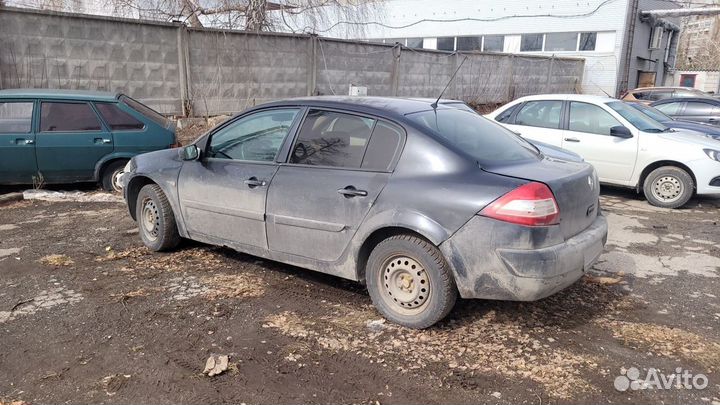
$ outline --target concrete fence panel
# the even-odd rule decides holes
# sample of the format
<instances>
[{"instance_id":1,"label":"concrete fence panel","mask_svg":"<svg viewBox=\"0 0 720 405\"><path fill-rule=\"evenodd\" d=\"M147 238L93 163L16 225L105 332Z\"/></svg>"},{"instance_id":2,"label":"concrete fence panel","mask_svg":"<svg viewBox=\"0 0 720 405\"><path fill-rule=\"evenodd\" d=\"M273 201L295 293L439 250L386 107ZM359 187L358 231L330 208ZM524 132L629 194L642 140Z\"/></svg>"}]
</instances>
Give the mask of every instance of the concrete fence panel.
<instances>
[{"instance_id":1,"label":"concrete fence panel","mask_svg":"<svg viewBox=\"0 0 720 405\"><path fill-rule=\"evenodd\" d=\"M526 95L545 93L576 93L584 71L584 59L488 53L459 53L414 49L392 45L322 38L316 36L201 29L190 29L179 23L165 23L11 8L0 8L0 88L47 88L101 90L126 93L165 114L202 116L234 113L263 102L291 97L315 95L347 95L350 85L366 87L368 95L437 98L448 84L444 97L479 103L502 103ZM461 63L453 82L449 81Z\"/></svg>"}]
</instances>

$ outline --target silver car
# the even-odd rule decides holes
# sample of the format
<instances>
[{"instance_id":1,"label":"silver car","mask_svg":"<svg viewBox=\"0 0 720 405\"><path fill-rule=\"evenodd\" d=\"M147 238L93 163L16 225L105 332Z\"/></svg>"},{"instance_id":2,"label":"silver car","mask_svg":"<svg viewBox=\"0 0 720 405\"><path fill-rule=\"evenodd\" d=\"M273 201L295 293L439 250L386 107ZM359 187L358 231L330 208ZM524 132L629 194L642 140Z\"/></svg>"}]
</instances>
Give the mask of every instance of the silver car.
<instances>
[{"instance_id":1,"label":"silver car","mask_svg":"<svg viewBox=\"0 0 720 405\"><path fill-rule=\"evenodd\" d=\"M592 166L568 154L551 150L545 153L513 133L467 109L418 99L320 97L272 102L244 112L207 133L183 149L152 152L131 159L123 175L124 194L131 216L138 222L143 243L155 251L175 248L182 237L232 248L239 251L365 283L374 304L387 319L412 328L427 328L447 316L458 297L529 301L548 296L576 282L602 252L607 236L607 222L600 212L598 179Z\"/></svg>"}]
</instances>

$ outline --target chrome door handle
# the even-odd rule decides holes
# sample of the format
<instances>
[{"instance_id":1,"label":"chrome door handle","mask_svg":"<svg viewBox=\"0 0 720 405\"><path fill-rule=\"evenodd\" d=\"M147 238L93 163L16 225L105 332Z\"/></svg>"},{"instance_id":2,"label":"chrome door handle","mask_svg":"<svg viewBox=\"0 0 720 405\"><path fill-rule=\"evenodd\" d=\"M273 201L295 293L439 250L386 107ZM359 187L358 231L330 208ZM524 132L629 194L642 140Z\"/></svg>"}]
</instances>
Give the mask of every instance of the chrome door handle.
<instances>
[{"instance_id":1,"label":"chrome door handle","mask_svg":"<svg viewBox=\"0 0 720 405\"><path fill-rule=\"evenodd\" d=\"M261 187L266 185L267 183L263 180L259 180L255 177L253 176L243 182L250 188Z\"/></svg>"},{"instance_id":2,"label":"chrome door handle","mask_svg":"<svg viewBox=\"0 0 720 405\"><path fill-rule=\"evenodd\" d=\"M338 193L344 195L344 196L349 198L359 196L364 197L368 195L367 191L363 190L358 190L353 186L347 186L347 187L340 189L337 190Z\"/></svg>"},{"instance_id":3,"label":"chrome door handle","mask_svg":"<svg viewBox=\"0 0 720 405\"><path fill-rule=\"evenodd\" d=\"M565 141L570 142L580 142L580 140L576 138L564 138Z\"/></svg>"},{"instance_id":4,"label":"chrome door handle","mask_svg":"<svg viewBox=\"0 0 720 405\"><path fill-rule=\"evenodd\" d=\"M111 139L103 138L95 138L94 141L94 143L99 144L111 144L112 142L112 140Z\"/></svg>"},{"instance_id":5,"label":"chrome door handle","mask_svg":"<svg viewBox=\"0 0 720 405\"><path fill-rule=\"evenodd\" d=\"M31 139L20 138L16 138L15 140L15 144L19 145L20 144L30 145L35 143L35 140Z\"/></svg>"},{"instance_id":6,"label":"chrome door handle","mask_svg":"<svg viewBox=\"0 0 720 405\"><path fill-rule=\"evenodd\" d=\"M24 143L27 145L30 145L35 144L35 140L29 139L25 139Z\"/></svg>"}]
</instances>

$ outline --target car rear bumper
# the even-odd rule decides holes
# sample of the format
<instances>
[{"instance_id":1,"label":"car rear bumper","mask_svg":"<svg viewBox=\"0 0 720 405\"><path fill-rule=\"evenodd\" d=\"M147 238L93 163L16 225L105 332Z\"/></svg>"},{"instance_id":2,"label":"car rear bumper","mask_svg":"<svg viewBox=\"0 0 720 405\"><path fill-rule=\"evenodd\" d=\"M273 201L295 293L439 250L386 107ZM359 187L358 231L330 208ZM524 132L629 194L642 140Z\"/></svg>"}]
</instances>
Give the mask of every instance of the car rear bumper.
<instances>
[{"instance_id":1,"label":"car rear bumper","mask_svg":"<svg viewBox=\"0 0 720 405\"><path fill-rule=\"evenodd\" d=\"M531 228L510 224L479 216L475 217L460 230L440 246L442 251L453 269L458 290L463 298L475 298L520 301L534 301L551 295L573 284L590 268L602 252L607 239L608 226L604 216L599 215L590 226L578 234L566 240L559 236L558 226Z\"/></svg>"}]
</instances>

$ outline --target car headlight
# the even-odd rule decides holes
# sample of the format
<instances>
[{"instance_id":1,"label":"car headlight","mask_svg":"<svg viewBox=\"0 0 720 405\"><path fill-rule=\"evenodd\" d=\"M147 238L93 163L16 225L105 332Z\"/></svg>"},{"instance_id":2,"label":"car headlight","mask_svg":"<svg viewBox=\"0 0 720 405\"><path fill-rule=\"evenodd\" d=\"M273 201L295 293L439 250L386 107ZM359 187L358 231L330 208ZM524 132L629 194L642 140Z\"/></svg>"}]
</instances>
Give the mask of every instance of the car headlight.
<instances>
[{"instance_id":1,"label":"car headlight","mask_svg":"<svg viewBox=\"0 0 720 405\"><path fill-rule=\"evenodd\" d=\"M130 159L126 164L123 170L124 173L126 173L134 171L136 167L135 168L135 163L133 159Z\"/></svg>"},{"instance_id":2,"label":"car headlight","mask_svg":"<svg viewBox=\"0 0 720 405\"><path fill-rule=\"evenodd\" d=\"M711 149L703 149L703 150L707 155L710 158L716 161L720 162L720 151Z\"/></svg>"}]
</instances>

